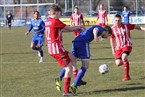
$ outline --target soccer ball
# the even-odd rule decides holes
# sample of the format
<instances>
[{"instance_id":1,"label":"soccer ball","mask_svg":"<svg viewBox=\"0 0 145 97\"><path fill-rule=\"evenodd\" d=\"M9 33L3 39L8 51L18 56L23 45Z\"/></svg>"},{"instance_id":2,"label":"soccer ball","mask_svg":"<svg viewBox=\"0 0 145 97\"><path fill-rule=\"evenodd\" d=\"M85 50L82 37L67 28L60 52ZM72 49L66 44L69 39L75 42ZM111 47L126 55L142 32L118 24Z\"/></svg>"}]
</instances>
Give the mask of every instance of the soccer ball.
<instances>
[{"instance_id":1,"label":"soccer ball","mask_svg":"<svg viewBox=\"0 0 145 97\"><path fill-rule=\"evenodd\" d=\"M109 68L107 64L101 64L99 67L99 71L101 74L105 74L109 72Z\"/></svg>"}]
</instances>

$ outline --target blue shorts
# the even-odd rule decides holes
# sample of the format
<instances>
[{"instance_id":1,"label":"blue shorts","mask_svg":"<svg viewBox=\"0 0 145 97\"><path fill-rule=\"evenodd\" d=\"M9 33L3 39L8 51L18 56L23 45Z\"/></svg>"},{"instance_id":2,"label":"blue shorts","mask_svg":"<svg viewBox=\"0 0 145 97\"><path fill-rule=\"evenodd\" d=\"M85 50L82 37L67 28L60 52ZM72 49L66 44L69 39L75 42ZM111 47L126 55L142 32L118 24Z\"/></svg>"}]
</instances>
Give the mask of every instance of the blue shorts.
<instances>
[{"instance_id":1,"label":"blue shorts","mask_svg":"<svg viewBox=\"0 0 145 97\"><path fill-rule=\"evenodd\" d=\"M90 59L90 50L89 43L81 42L74 42L76 41L72 42L72 54L76 57L82 59Z\"/></svg>"},{"instance_id":2,"label":"blue shorts","mask_svg":"<svg viewBox=\"0 0 145 97\"><path fill-rule=\"evenodd\" d=\"M34 36L33 37L31 43L32 41L35 45L42 46L44 45L44 36L36 36L38 37Z\"/></svg>"}]
</instances>

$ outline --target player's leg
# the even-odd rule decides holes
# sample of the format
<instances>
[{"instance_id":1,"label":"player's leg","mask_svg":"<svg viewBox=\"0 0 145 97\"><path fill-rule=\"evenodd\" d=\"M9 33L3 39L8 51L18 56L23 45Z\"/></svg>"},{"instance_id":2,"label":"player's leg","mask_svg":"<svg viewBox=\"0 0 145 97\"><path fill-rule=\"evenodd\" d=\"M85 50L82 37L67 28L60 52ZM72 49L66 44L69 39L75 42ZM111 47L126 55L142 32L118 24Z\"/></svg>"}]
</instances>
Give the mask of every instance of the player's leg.
<instances>
[{"instance_id":1,"label":"player's leg","mask_svg":"<svg viewBox=\"0 0 145 97\"><path fill-rule=\"evenodd\" d=\"M11 21L8 21L8 24L10 30L11 28Z\"/></svg>"},{"instance_id":2,"label":"player's leg","mask_svg":"<svg viewBox=\"0 0 145 97\"><path fill-rule=\"evenodd\" d=\"M122 59L120 58L121 59L116 59L115 62L116 65L119 66L123 65Z\"/></svg>"},{"instance_id":3,"label":"player's leg","mask_svg":"<svg viewBox=\"0 0 145 97\"><path fill-rule=\"evenodd\" d=\"M44 44L44 38L42 37L41 36L38 40L37 46L38 48L38 54L40 58L39 64L40 63L44 62L44 60L43 56L44 56L43 52L42 47Z\"/></svg>"},{"instance_id":4,"label":"player's leg","mask_svg":"<svg viewBox=\"0 0 145 97\"><path fill-rule=\"evenodd\" d=\"M81 81L85 74L85 73L87 70L89 66L89 61L91 60L87 59L82 59L82 65L78 72L78 73L74 82L74 86L77 87L78 86L80 81Z\"/></svg>"},{"instance_id":5,"label":"player's leg","mask_svg":"<svg viewBox=\"0 0 145 97\"><path fill-rule=\"evenodd\" d=\"M123 80L126 81L126 80L130 80L129 69L129 64L128 57L131 52L132 48L133 47L130 47L126 46L126 47L122 49L122 58L121 56L124 67L124 76Z\"/></svg>"},{"instance_id":6,"label":"player's leg","mask_svg":"<svg viewBox=\"0 0 145 97\"><path fill-rule=\"evenodd\" d=\"M118 67L119 66L123 65L122 58L121 60L122 54L122 49L118 49L120 50L116 50L115 53L115 63Z\"/></svg>"},{"instance_id":7,"label":"player's leg","mask_svg":"<svg viewBox=\"0 0 145 97\"><path fill-rule=\"evenodd\" d=\"M72 95L71 94L69 90L71 79L72 71L72 67L71 60L70 59L67 51L64 52L63 50L61 51L62 50L58 51L62 54L57 54L54 56L53 57L59 62L60 66L64 68L65 69L64 80L64 89L63 87L64 91L63 89L64 95L63 93L64 96L68 95Z\"/></svg>"},{"instance_id":8,"label":"player's leg","mask_svg":"<svg viewBox=\"0 0 145 97\"><path fill-rule=\"evenodd\" d=\"M80 81L81 81L84 76L87 69L89 65L90 53L89 43L75 42L74 41L75 47L75 54L73 50L72 55L73 53L75 57L76 56L82 60L82 66L79 70L73 85L72 84L71 88L74 93L76 93L76 89Z\"/></svg>"},{"instance_id":9,"label":"player's leg","mask_svg":"<svg viewBox=\"0 0 145 97\"><path fill-rule=\"evenodd\" d=\"M124 67L124 76L123 80L126 81L126 80L130 80L129 69L129 65L128 56L127 52L124 52L122 55L122 60Z\"/></svg>"},{"instance_id":10,"label":"player's leg","mask_svg":"<svg viewBox=\"0 0 145 97\"><path fill-rule=\"evenodd\" d=\"M69 58L70 57L73 70L72 71L74 78L76 78L78 71L77 67L76 63L77 65L77 60L75 59L77 59L73 54L69 54Z\"/></svg>"},{"instance_id":11,"label":"player's leg","mask_svg":"<svg viewBox=\"0 0 145 97\"><path fill-rule=\"evenodd\" d=\"M31 41L31 45L30 46L32 49L33 50L39 51L38 50L37 44L38 42L36 38L36 37L33 37Z\"/></svg>"}]
</instances>

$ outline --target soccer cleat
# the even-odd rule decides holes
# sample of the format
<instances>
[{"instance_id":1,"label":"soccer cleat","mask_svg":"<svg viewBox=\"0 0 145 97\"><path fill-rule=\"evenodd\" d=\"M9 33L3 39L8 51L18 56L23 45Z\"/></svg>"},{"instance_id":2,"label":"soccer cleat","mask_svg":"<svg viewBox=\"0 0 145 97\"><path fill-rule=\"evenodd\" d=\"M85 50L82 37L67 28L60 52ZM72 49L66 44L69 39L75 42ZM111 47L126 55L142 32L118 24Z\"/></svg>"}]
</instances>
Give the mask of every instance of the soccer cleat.
<instances>
[{"instance_id":1,"label":"soccer cleat","mask_svg":"<svg viewBox=\"0 0 145 97\"><path fill-rule=\"evenodd\" d=\"M123 79L123 81L126 81L131 80L130 76L125 76Z\"/></svg>"},{"instance_id":2,"label":"soccer cleat","mask_svg":"<svg viewBox=\"0 0 145 97\"><path fill-rule=\"evenodd\" d=\"M77 89L74 85L73 83L71 86L71 91L74 95L75 94L77 93Z\"/></svg>"},{"instance_id":3,"label":"soccer cleat","mask_svg":"<svg viewBox=\"0 0 145 97\"><path fill-rule=\"evenodd\" d=\"M78 86L85 85L88 83L82 80L80 80L80 83L79 81Z\"/></svg>"},{"instance_id":4,"label":"soccer cleat","mask_svg":"<svg viewBox=\"0 0 145 97\"><path fill-rule=\"evenodd\" d=\"M56 87L56 88L59 92L62 91L62 81L58 78L55 79Z\"/></svg>"},{"instance_id":5,"label":"soccer cleat","mask_svg":"<svg viewBox=\"0 0 145 97\"><path fill-rule=\"evenodd\" d=\"M63 96L74 96L76 95L70 92L68 93L63 93Z\"/></svg>"},{"instance_id":6,"label":"soccer cleat","mask_svg":"<svg viewBox=\"0 0 145 97\"><path fill-rule=\"evenodd\" d=\"M43 63L44 62L44 58L42 57L41 56L39 63Z\"/></svg>"}]
</instances>

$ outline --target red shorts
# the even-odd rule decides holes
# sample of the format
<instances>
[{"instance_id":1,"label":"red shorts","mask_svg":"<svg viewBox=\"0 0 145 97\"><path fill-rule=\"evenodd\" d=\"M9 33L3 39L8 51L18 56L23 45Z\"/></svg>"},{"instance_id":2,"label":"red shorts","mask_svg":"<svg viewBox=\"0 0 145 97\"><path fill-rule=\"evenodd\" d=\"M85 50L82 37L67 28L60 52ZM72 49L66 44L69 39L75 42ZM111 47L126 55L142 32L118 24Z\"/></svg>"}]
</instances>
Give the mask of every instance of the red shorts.
<instances>
[{"instance_id":1,"label":"red shorts","mask_svg":"<svg viewBox=\"0 0 145 97\"><path fill-rule=\"evenodd\" d=\"M123 48L115 51L115 59L120 59L121 58L123 53L125 52L129 55L131 53L132 49L132 47L127 46Z\"/></svg>"},{"instance_id":2,"label":"red shorts","mask_svg":"<svg viewBox=\"0 0 145 97\"><path fill-rule=\"evenodd\" d=\"M70 62L70 58L67 51L63 52L59 53L61 54L49 54L56 59L61 67L63 67L67 66Z\"/></svg>"},{"instance_id":3,"label":"red shorts","mask_svg":"<svg viewBox=\"0 0 145 97\"><path fill-rule=\"evenodd\" d=\"M101 27L105 26L105 23L99 23L99 26L103 26Z\"/></svg>"},{"instance_id":4,"label":"red shorts","mask_svg":"<svg viewBox=\"0 0 145 97\"><path fill-rule=\"evenodd\" d=\"M76 37L81 34L79 33L81 32L74 32L74 36Z\"/></svg>"}]
</instances>

